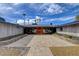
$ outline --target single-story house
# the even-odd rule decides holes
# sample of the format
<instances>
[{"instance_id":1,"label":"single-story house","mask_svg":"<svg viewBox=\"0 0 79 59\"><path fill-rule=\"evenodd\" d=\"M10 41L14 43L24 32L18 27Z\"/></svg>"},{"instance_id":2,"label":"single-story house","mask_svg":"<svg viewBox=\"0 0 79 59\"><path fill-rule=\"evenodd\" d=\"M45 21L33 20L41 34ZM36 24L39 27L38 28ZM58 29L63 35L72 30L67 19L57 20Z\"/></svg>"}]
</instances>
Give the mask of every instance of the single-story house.
<instances>
[{"instance_id":1,"label":"single-story house","mask_svg":"<svg viewBox=\"0 0 79 59\"><path fill-rule=\"evenodd\" d=\"M23 34L23 31L24 27L20 25L11 23L5 22L0 22L0 38L3 38L11 36L20 35L18 34Z\"/></svg>"},{"instance_id":2,"label":"single-story house","mask_svg":"<svg viewBox=\"0 0 79 59\"><path fill-rule=\"evenodd\" d=\"M58 26L57 27L56 31L57 29L57 33L62 34L64 34L72 36L79 37L79 21L73 21L75 22L68 23L64 25Z\"/></svg>"}]
</instances>

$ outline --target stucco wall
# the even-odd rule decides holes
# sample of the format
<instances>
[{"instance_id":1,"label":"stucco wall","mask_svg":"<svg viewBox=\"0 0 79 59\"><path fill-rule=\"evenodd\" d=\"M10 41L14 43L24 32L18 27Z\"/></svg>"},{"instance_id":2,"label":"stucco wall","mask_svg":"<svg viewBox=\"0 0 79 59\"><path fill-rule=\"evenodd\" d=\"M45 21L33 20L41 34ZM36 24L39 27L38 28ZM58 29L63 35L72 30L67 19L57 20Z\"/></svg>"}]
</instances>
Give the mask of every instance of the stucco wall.
<instances>
[{"instance_id":1,"label":"stucco wall","mask_svg":"<svg viewBox=\"0 0 79 59\"><path fill-rule=\"evenodd\" d=\"M0 38L11 36L21 34L23 33L23 28L22 27L10 24L0 23Z\"/></svg>"},{"instance_id":2,"label":"stucco wall","mask_svg":"<svg viewBox=\"0 0 79 59\"><path fill-rule=\"evenodd\" d=\"M74 25L76 26L72 26L62 27L63 29L61 32L59 27L58 29L57 27L57 33L64 34L68 35L75 36L79 37L79 25Z\"/></svg>"}]
</instances>

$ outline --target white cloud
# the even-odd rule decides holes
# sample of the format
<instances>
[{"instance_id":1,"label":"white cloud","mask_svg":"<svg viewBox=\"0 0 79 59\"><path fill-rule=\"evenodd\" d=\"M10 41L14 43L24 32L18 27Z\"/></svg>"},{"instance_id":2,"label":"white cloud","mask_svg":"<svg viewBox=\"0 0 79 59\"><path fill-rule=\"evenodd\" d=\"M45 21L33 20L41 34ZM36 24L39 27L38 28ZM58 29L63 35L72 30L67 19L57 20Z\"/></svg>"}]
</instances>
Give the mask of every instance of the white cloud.
<instances>
[{"instance_id":1,"label":"white cloud","mask_svg":"<svg viewBox=\"0 0 79 59\"><path fill-rule=\"evenodd\" d=\"M55 13L53 14L62 13L63 12L62 7L58 6L60 5L55 4L51 4L49 8L46 10L50 13Z\"/></svg>"},{"instance_id":2,"label":"white cloud","mask_svg":"<svg viewBox=\"0 0 79 59\"><path fill-rule=\"evenodd\" d=\"M35 19L29 19L29 22L30 24L35 23Z\"/></svg>"},{"instance_id":3,"label":"white cloud","mask_svg":"<svg viewBox=\"0 0 79 59\"><path fill-rule=\"evenodd\" d=\"M36 10L38 10L36 9L40 10L42 5L43 5L43 4L31 3L30 2L29 7L30 7ZM40 9L38 9L38 8L39 8Z\"/></svg>"},{"instance_id":4,"label":"white cloud","mask_svg":"<svg viewBox=\"0 0 79 59\"><path fill-rule=\"evenodd\" d=\"M64 17L57 19L63 21L70 20L75 18L75 16L66 16L68 17Z\"/></svg>"},{"instance_id":5,"label":"white cloud","mask_svg":"<svg viewBox=\"0 0 79 59\"><path fill-rule=\"evenodd\" d=\"M63 11L63 7L62 7L57 4L53 3L54 4L43 4L39 7L39 11L43 13L41 14L56 14L64 12Z\"/></svg>"},{"instance_id":6,"label":"white cloud","mask_svg":"<svg viewBox=\"0 0 79 59\"><path fill-rule=\"evenodd\" d=\"M37 16L36 15L36 19L39 19L41 17Z\"/></svg>"},{"instance_id":7,"label":"white cloud","mask_svg":"<svg viewBox=\"0 0 79 59\"><path fill-rule=\"evenodd\" d=\"M19 14L22 15L22 14L24 10L20 10L12 12L15 14Z\"/></svg>"},{"instance_id":8,"label":"white cloud","mask_svg":"<svg viewBox=\"0 0 79 59\"><path fill-rule=\"evenodd\" d=\"M21 25L24 25L24 20L20 19L16 21L18 22L17 23ZM26 26L28 23L28 21L25 21Z\"/></svg>"},{"instance_id":9,"label":"white cloud","mask_svg":"<svg viewBox=\"0 0 79 59\"><path fill-rule=\"evenodd\" d=\"M3 10L9 9L13 9L13 7L9 4L0 4L0 9L5 9Z\"/></svg>"},{"instance_id":10,"label":"white cloud","mask_svg":"<svg viewBox=\"0 0 79 59\"><path fill-rule=\"evenodd\" d=\"M14 9L12 7L8 7L5 9L9 10Z\"/></svg>"},{"instance_id":11,"label":"white cloud","mask_svg":"<svg viewBox=\"0 0 79 59\"><path fill-rule=\"evenodd\" d=\"M16 23L23 23L25 21L20 19L16 21L18 22Z\"/></svg>"},{"instance_id":12,"label":"white cloud","mask_svg":"<svg viewBox=\"0 0 79 59\"><path fill-rule=\"evenodd\" d=\"M29 4L30 7L34 9L38 12L39 12L39 15L41 11L41 14L53 14L62 13L63 12L63 8L57 4L53 3L54 4L48 3L44 3L40 4Z\"/></svg>"},{"instance_id":13,"label":"white cloud","mask_svg":"<svg viewBox=\"0 0 79 59\"><path fill-rule=\"evenodd\" d=\"M12 7L8 6L8 7L6 6L2 6L0 9L1 10L6 10L4 11L8 10L6 11L13 9Z\"/></svg>"},{"instance_id":14,"label":"white cloud","mask_svg":"<svg viewBox=\"0 0 79 59\"><path fill-rule=\"evenodd\" d=\"M28 19L28 17L25 21L25 25L29 25L27 24L33 25L31 24L35 23L35 20L36 19L38 19L40 18L41 20L42 18L38 16L34 17L36 18L34 19ZM17 23L21 25L24 25L24 20L20 19L16 21L18 22Z\"/></svg>"},{"instance_id":15,"label":"white cloud","mask_svg":"<svg viewBox=\"0 0 79 59\"><path fill-rule=\"evenodd\" d=\"M71 17L66 17L60 18L48 19L42 22L46 22L57 21L64 21L71 20L75 18L75 16L69 16Z\"/></svg>"},{"instance_id":16,"label":"white cloud","mask_svg":"<svg viewBox=\"0 0 79 59\"><path fill-rule=\"evenodd\" d=\"M11 6L7 4L0 4L0 14L4 14L5 15L13 12L14 10L15 9Z\"/></svg>"},{"instance_id":17,"label":"white cloud","mask_svg":"<svg viewBox=\"0 0 79 59\"><path fill-rule=\"evenodd\" d=\"M29 23L27 18L25 21L25 25L31 24L35 22L33 21L36 19L29 19ZM16 21L18 22L17 23L21 25L24 25L24 20L20 19Z\"/></svg>"},{"instance_id":18,"label":"white cloud","mask_svg":"<svg viewBox=\"0 0 79 59\"><path fill-rule=\"evenodd\" d=\"M21 3L13 3L12 5L16 6L20 4Z\"/></svg>"},{"instance_id":19,"label":"white cloud","mask_svg":"<svg viewBox=\"0 0 79 59\"><path fill-rule=\"evenodd\" d=\"M43 22L47 22L54 21L56 19L47 19Z\"/></svg>"}]
</instances>

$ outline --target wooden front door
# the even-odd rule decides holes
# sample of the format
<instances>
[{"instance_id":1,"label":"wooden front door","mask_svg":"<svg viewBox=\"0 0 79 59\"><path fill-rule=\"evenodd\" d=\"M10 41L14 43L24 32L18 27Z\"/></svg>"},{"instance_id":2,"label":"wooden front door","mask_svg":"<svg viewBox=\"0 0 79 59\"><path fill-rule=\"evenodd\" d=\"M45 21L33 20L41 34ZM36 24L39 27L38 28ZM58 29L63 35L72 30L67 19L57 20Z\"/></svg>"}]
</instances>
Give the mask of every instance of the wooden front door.
<instances>
[{"instance_id":1,"label":"wooden front door","mask_svg":"<svg viewBox=\"0 0 79 59\"><path fill-rule=\"evenodd\" d=\"M43 34L43 28L41 27L36 27L36 33L39 34Z\"/></svg>"}]
</instances>

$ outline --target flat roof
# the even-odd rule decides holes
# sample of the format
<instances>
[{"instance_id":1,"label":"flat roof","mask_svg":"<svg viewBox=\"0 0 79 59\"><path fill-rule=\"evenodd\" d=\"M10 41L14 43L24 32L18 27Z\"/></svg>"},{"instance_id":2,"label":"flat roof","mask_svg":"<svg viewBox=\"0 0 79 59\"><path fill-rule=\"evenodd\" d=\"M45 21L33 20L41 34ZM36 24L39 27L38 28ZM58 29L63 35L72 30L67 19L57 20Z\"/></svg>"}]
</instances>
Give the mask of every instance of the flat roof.
<instances>
[{"instance_id":1,"label":"flat roof","mask_svg":"<svg viewBox=\"0 0 79 59\"><path fill-rule=\"evenodd\" d=\"M50 25L27 25L24 27L54 27L56 26Z\"/></svg>"},{"instance_id":2,"label":"flat roof","mask_svg":"<svg viewBox=\"0 0 79 59\"><path fill-rule=\"evenodd\" d=\"M24 26L17 24L6 22L0 22L0 23L7 24L13 25L17 26L24 27Z\"/></svg>"}]
</instances>

